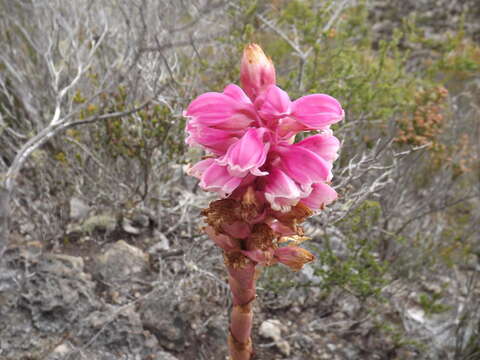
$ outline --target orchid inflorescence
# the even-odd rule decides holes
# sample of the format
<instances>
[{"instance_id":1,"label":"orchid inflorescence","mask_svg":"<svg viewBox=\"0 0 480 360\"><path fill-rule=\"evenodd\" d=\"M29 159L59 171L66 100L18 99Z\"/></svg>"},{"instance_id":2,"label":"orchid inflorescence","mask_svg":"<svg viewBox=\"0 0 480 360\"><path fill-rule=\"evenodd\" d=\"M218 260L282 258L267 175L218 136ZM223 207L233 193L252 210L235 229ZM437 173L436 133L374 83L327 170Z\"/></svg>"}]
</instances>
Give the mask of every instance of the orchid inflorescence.
<instances>
[{"instance_id":1,"label":"orchid inflorescence","mask_svg":"<svg viewBox=\"0 0 480 360\"><path fill-rule=\"evenodd\" d=\"M204 148L209 155L188 169L189 174L199 179L201 188L207 191L217 192L223 199L212 202L203 212L207 224L205 231L209 236L224 252L224 259L229 275L229 283L233 297L233 307L230 326L229 347L232 360L250 360L253 353L250 334L252 325L252 303L255 298L255 280L261 266L269 266L279 262L299 271L304 264L313 261L314 255L297 245L306 239L300 224L309 216L337 198L337 193L329 184L332 178L332 163L338 156L340 142L332 133L330 125L343 119L344 112L339 102L329 95L315 94L304 96L292 102L287 93L277 86L273 63L256 43L245 47L241 65L240 79L242 87L232 84L225 87L223 93L209 92L201 95L191 102L184 114L187 118L188 145ZM296 134L308 131L317 133L295 143Z\"/></svg>"}]
</instances>

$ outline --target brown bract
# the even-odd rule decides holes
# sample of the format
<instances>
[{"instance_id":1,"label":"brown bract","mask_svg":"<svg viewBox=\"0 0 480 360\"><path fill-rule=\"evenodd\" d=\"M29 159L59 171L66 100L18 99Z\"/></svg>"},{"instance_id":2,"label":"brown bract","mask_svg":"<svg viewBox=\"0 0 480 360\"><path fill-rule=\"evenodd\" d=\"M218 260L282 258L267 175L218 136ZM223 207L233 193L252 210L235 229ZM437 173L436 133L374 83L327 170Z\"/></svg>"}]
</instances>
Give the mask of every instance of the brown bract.
<instances>
[{"instance_id":1,"label":"brown bract","mask_svg":"<svg viewBox=\"0 0 480 360\"><path fill-rule=\"evenodd\" d=\"M263 223L253 225L251 236L250 235L249 247L255 248L264 251L276 248L277 246L275 241L278 236L268 225Z\"/></svg>"},{"instance_id":2,"label":"brown bract","mask_svg":"<svg viewBox=\"0 0 480 360\"><path fill-rule=\"evenodd\" d=\"M301 203L296 204L289 212L272 211L271 215L281 222L286 225L296 225L301 223L305 221L309 216L313 215L313 211L305 205Z\"/></svg>"},{"instance_id":3,"label":"brown bract","mask_svg":"<svg viewBox=\"0 0 480 360\"><path fill-rule=\"evenodd\" d=\"M209 207L202 211L202 215L207 219L204 220L218 232L222 232L222 224L231 224L239 220L238 214L239 202L233 199L221 199L210 203Z\"/></svg>"},{"instance_id":4,"label":"brown bract","mask_svg":"<svg viewBox=\"0 0 480 360\"><path fill-rule=\"evenodd\" d=\"M225 251L224 254L224 262L226 266L232 268L236 270L242 269L251 264L251 261L244 255L239 251Z\"/></svg>"}]
</instances>

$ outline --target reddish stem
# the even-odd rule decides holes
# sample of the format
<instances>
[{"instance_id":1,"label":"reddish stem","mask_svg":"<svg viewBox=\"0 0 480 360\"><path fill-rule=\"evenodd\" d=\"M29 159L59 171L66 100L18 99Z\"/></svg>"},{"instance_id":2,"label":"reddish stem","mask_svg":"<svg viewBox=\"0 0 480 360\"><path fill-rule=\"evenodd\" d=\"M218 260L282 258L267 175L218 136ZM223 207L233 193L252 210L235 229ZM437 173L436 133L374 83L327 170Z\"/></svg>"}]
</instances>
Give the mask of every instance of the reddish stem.
<instances>
[{"instance_id":1,"label":"reddish stem","mask_svg":"<svg viewBox=\"0 0 480 360\"><path fill-rule=\"evenodd\" d=\"M233 304L233 308L231 313L230 332L228 342L231 360L249 360L252 358L253 350L251 338L251 334L253 321L253 302L256 296L255 283L255 264L249 261L243 264L227 265L229 276L229 284L232 292Z\"/></svg>"}]
</instances>

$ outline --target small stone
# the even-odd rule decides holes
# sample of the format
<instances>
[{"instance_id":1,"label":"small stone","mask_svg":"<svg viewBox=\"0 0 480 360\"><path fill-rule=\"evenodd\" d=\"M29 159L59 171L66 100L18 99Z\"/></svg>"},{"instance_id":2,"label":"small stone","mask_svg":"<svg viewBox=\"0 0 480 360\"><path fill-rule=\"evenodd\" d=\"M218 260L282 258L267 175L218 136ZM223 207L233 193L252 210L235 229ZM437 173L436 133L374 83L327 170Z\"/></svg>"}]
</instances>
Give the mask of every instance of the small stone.
<instances>
[{"instance_id":1,"label":"small stone","mask_svg":"<svg viewBox=\"0 0 480 360\"><path fill-rule=\"evenodd\" d=\"M121 304L122 301L121 300L120 293L118 291L112 290L109 293L111 300L114 304Z\"/></svg>"},{"instance_id":2,"label":"small stone","mask_svg":"<svg viewBox=\"0 0 480 360\"><path fill-rule=\"evenodd\" d=\"M33 223L29 222L25 223L23 223L21 224L19 229L21 234L23 235L28 234L34 231L35 227Z\"/></svg>"},{"instance_id":3,"label":"small stone","mask_svg":"<svg viewBox=\"0 0 480 360\"><path fill-rule=\"evenodd\" d=\"M262 323L259 329L259 334L264 337L269 339L276 340L281 338L281 323L277 320L272 319L268 319Z\"/></svg>"},{"instance_id":4,"label":"small stone","mask_svg":"<svg viewBox=\"0 0 480 360\"><path fill-rule=\"evenodd\" d=\"M90 208L84 201L77 197L72 197L69 204L70 206L70 211L69 215L71 220L76 221L82 220L87 217L89 210L90 212Z\"/></svg>"},{"instance_id":5,"label":"small stone","mask_svg":"<svg viewBox=\"0 0 480 360\"><path fill-rule=\"evenodd\" d=\"M130 279L133 275L137 275L147 271L149 263L149 257L140 249L130 245L121 239L109 247L106 252L96 257L95 262L95 270L96 274L101 276L106 282L114 283L123 282Z\"/></svg>"},{"instance_id":6,"label":"small stone","mask_svg":"<svg viewBox=\"0 0 480 360\"><path fill-rule=\"evenodd\" d=\"M59 360L67 358L69 353L72 351L72 346L68 343L62 343L54 348L53 350L46 359L49 360Z\"/></svg>"},{"instance_id":7,"label":"small stone","mask_svg":"<svg viewBox=\"0 0 480 360\"><path fill-rule=\"evenodd\" d=\"M406 310L406 314L412 319L417 322L423 324L425 321L425 311L422 309L417 307L413 307Z\"/></svg>"},{"instance_id":8,"label":"small stone","mask_svg":"<svg viewBox=\"0 0 480 360\"><path fill-rule=\"evenodd\" d=\"M77 241L81 244L84 244L92 240L93 239L89 236L83 236Z\"/></svg>"},{"instance_id":9,"label":"small stone","mask_svg":"<svg viewBox=\"0 0 480 360\"><path fill-rule=\"evenodd\" d=\"M85 220L78 230L84 233L91 233L95 231L104 231L108 233L112 232L116 229L117 225L117 219L113 214L105 213L104 214L94 215Z\"/></svg>"},{"instance_id":10,"label":"small stone","mask_svg":"<svg viewBox=\"0 0 480 360\"><path fill-rule=\"evenodd\" d=\"M263 322L260 327L259 332L260 335L266 338L272 339L279 350L284 356L289 356L291 352L291 348L289 343L281 337L282 330L283 326L281 322L273 319L270 319Z\"/></svg>"},{"instance_id":11,"label":"small stone","mask_svg":"<svg viewBox=\"0 0 480 360\"><path fill-rule=\"evenodd\" d=\"M156 230L154 232L155 241L157 239L159 240L153 245L149 248L148 252L151 254L157 253L157 252L169 250L170 248L169 242L167 237L162 233Z\"/></svg>"},{"instance_id":12,"label":"small stone","mask_svg":"<svg viewBox=\"0 0 480 360\"><path fill-rule=\"evenodd\" d=\"M286 356L290 356L291 350L290 344L285 340L277 340L276 343L277 348L279 349L282 354Z\"/></svg>"},{"instance_id":13,"label":"small stone","mask_svg":"<svg viewBox=\"0 0 480 360\"><path fill-rule=\"evenodd\" d=\"M53 352L60 355L67 355L70 350L70 346L66 344L61 344L55 348Z\"/></svg>"},{"instance_id":14,"label":"small stone","mask_svg":"<svg viewBox=\"0 0 480 360\"><path fill-rule=\"evenodd\" d=\"M315 271L313 267L311 266L304 266L306 267L302 268L300 272L303 276L307 282L310 282L314 284L318 284L321 283L322 279L321 277L315 275L314 272Z\"/></svg>"},{"instance_id":15,"label":"small stone","mask_svg":"<svg viewBox=\"0 0 480 360\"><path fill-rule=\"evenodd\" d=\"M141 213L137 213L132 216L132 220L135 225L143 228L147 228L149 226L150 222L150 218L148 215Z\"/></svg>"},{"instance_id":16,"label":"small stone","mask_svg":"<svg viewBox=\"0 0 480 360\"><path fill-rule=\"evenodd\" d=\"M291 312L294 314L300 314L302 311L300 307L298 306L294 306L291 308Z\"/></svg>"},{"instance_id":17,"label":"small stone","mask_svg":"<svg viewBox=\"0 0 480 360\"><path fill-rule=\"evenodd\" d=\"M122 229L127 233L134 235L139 235L141 232L142 231L138 228L133 226L133 224L131 220L127 218L124 217L122 220Z\"/></svg>"},{"instance_id":18,"label":"small stone","mask_svg":"<svg viewBox=\"0 0 480 360\"><path fill-rule=\"evenodd\" d=\"M435 283L428 283L428 282L424 284L424 288L428 291L435 294L441 294L443 291L442 287L439 285Z\"/></svg>"},{"instance_id":19,"label":"small stone","mask_svg":"<svg viewBox=\"0 0 480 360\"><path fill-rule=\"evenodd\" d=\"M171 354L163 351L160 351L155 354L154 360L177 360L177 358Z\"/></svg>"},{"instance_id":20,"label":"small stone","mask_svg":"<svg viewBox=\"0 0 480 360\"><path fill-rule=\"evenodd\" d=\"M340 307L343 312L350 318L353 318L358 311L360 310L361 306L359 301L356 296L350 295L346 295L341 301Z\"/></svg>"},{"instance_id":21,"label":"small stone","mask_svg":"<svg viewBox=\"0 0 480 360\"><path fill-rule=\"evenodd\" d=\"M336 349L337 348L335 344L329 343L325 346L331 351L334 352Z\"/></svg>"}]
</instances>

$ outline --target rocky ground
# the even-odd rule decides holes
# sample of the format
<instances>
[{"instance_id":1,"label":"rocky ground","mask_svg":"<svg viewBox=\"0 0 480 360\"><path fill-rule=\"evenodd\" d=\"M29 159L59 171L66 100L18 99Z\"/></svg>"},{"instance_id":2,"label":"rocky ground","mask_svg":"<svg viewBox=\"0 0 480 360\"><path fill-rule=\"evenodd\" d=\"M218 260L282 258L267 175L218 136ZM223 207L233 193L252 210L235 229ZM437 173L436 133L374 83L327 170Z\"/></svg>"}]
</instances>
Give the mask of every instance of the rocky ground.
<instances>
[{"instance_id":1,"label":"rocky ground","mask_svg":"<svg viewBox=\"0 0 480 360\"><path fill-rule=\"evenodd\" d=\"M18 234L6 253L6 259L11 276L0 288L0 312L3 324L0 330L0 360L71 360L82 359L95 360L124 359L155 360L226 359L226 332L230 302L220 252L198 230L198 222L193 215L183 219L180 212L160 220L144 209L113 216L113 210L94 210L77 197L70 200L70 221L63 243L49 248L35 239L34 234ZM257 359L319 360L324 359L412 359L425 358L418 347L403 343L395 329L387 331L380 326L385 319L407 330L411 336L427 339L435 333L429 359L442 358L456 346L455 322L460 320L463 305L470 297L480 295L460 286L467 281L458 273L454 276L424 279L424 288L414 288L397 280L384 289L383 296L388 299L382 307L363 302L344 292L334 292L325 298L316 286L298 287L275 291L265 288L260 280L255 312L254 337ZM438 293L448 285L448 295L441 301L451 310L430 316L417 302L419 292ZM191 214L198 214L198 209L209 200L203 194L197 195L184 188L180 203ZM294 279L300 284L320 281L307 267Z\"/></svg>"}]
</instances>

